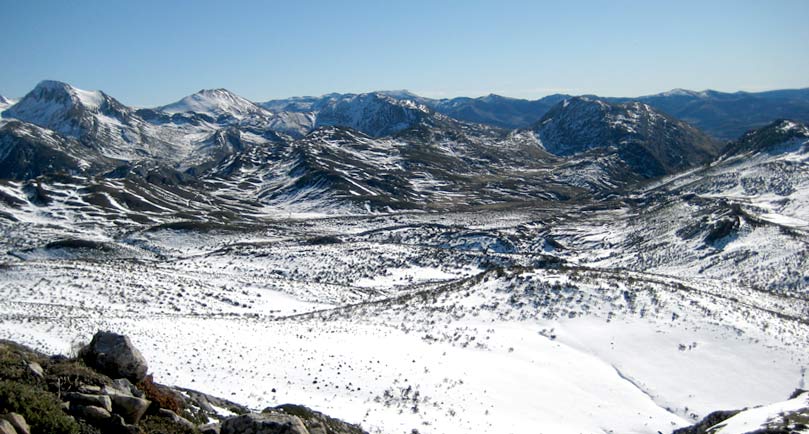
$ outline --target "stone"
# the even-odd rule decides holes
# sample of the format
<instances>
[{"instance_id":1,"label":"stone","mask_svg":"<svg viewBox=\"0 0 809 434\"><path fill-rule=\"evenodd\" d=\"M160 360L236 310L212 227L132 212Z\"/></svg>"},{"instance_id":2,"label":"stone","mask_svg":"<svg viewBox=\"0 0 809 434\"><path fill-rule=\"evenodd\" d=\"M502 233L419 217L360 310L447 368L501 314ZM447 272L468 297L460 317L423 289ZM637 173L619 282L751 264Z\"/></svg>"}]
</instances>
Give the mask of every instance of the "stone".
<instances>
[{"instance_id":1,"label":"stone","mask_svg":"<svg viewBox=\"0 0 809 434\"><path fill-rule=\"evenodd\" d=\"M191 422L184 418L178 415L172 411L167 409L161 409L158 411L158 415L169 420L175 424L194 431L196 430L196 426Z\"/></svg>"},{"instance_id":2,"label":"stone","mask_svg":"<svg viewBox=\"0 0 809 434\"><path fill-rule=\"evenodd\" d=\"M17 434L13 426L7 421L3 419L4 420L0 420L0 434Z\"/></svg>"},{"instance_id":3,"label":"stone","mask_svg":"<svg viewBox=\"0 0 809 434\"><path fill-rule=\"evenodd\" d=\"M121 416L116 414L113 414L110 420L105 425L103 433L108 434L142 434L138 426L131 424L127 424Z\"/></svg>"},{"instance_id":4,"label":"stone","mask_svg":"<svg viewBox=\"0 0 809 434\"><path fill-rule=\"evenodd\" d=\"M112 412L112 403L110 397L105 395L95 395L73 392L63 394L63 398L71 402L71 405L92 406L100 407L104 409L108 412Z\"/></svg>"},{"instance_id":5,"label":"stone","mask_svg":"<svg viewBox=\"0 0 809 434\"><path fill-rule=\"evenodd\" d=\"M228 418L222 422L220 434L310 434L300 419L296 416L272 412L274 413L263 413L259 414L253 413Z\"/></svg>"},{"instance_id":6,"label":"stone","mask_svg":"<svg viewBox=\"0 0 809 434\"><path fill-rule=\"evenodd\" d=\"M299 417L310 434L367 434L360 426L349 424L343 421L329 416L301 405L285 404L280 406L267 408L263 412L279 412L292 415Z\"/></svg>"},{"instance_id":7,"label":"stone","mask_svg":"<svg viewBox=\"0 0 809 434\"><path fill-rule=\"evenodd\" d=\"M122 394L133 396L135 396L134 393L139 390L129 381L125 378L114 379L112 385L115 389L123 392Z\"/></svg>"},{"instance_id":8,"label":"stone","mask_svg":"<svg viewBox=\"0 0 809 434\"><path fill-rule=\"evenodd\" d=\"M148 366L143 356L132 344L128 337L108 331L99 331L94 336L89 345L82 350L81 355L85 362L91 367L113 378L125 378L135 383L142 381L145 377L148 370Z\"/></svg>"},{"instance_id":9,"label":"stone","mask_svg":"<svg viewBox=\"0 0 809 434\"><path fill-rule=\"evenodd\" d=\"M221 431L219 423L208 423L210 424L205 424L198 427L200 434L221 434L220 431Z\"/></svg>"},{"instance_id":10,"label":"stone","mask_svg":"<svg viewBox=\"0 0 809 434\"><path fill-rule=\"evenodd\" d=\"M83 384L78 387L78 391L82 393L89 394L93 394L97 395L102 393L102 388L98 386L94 385L91 385Z\"/></svg>"},{"instance_id":11,"label":"stone","mask_svg":"<svg viewBox=\"0 0 809 434\"><path fill-rule=\"evenodd\" d=\"M14 428L17 434L30 434L30 428L23 416L17 413L12 412L2 416L2 418L10 423Z\"/></svg>"},{"instance_id":12,"label":"stone","mask_svg":"<svg viewBox=\"0 0 809 434\"><path fill-rule=\"evenodd\" d=\"M86 406L79 405L75 406L71 406L74 414L75 415L93 424L97 424L107 422L111 418L111 414L106 409L96 406Z\"/></svg>"},{"instance_id":13,"label":"stone","mask_svg":"<svg viewBox=\"0 0 809 434\"><path fill-rule=\"evenodd\" d=\"M40 379L44 379L44 371L42 367L36 362L29 362L27 365L28 372L33 376L36 378Z\"/></svg>"},{"instance_id":14,"label":"stone","mask_svg":"<svg viewBox=\"0 0 809 434\"><path fill-rule=\"evenodd\" d=\"M151 404L151 401L137 397L118 394L109 394L108 396L112 402L112 408L115 413L121 415L127 424L137 424L145 413Z\"/></svg>"},{"instance_id":15,"label":"stone","mask_svg":"<svg viewBox=\"0 0 809 434\"><path fill-rule=\"evenodd\" d=\"M104 385L104 391L109 394L114 393L121 395L134 396L142 398L144 397L144 393L140 390L128 380L125 378L114 379L111 385Z\"/></svg>"}]
</instances>

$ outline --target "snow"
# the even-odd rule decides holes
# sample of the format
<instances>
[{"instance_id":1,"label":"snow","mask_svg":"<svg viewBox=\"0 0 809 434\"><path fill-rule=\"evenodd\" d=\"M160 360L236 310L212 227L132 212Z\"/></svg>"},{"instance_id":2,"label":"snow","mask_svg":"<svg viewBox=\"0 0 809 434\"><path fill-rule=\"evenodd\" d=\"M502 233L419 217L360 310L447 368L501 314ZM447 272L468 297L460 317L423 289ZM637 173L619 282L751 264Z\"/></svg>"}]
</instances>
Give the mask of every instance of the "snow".
<instances>
[{"instance_id":1,"label":"snow","mask_svg":"<svg viewBox=\"0 0 809 434\"><path fill-rule=\"evenodd\" d=\"M372 287L391 288L395 286L404 286L426 282L456 279L460 277L475 274L480 271L471 269L461 270L451 273L441 269L426 267L410 267L406 268L388 268L385 273L372 277L365 277L354 282L354 285L360 287Z\"/></svg>"},{"instance_id":2,"label":"snow","mask_svg":"<svg viewBox=\"0 0 809 434\"><path fill-rule=\"evenodd\" d=\"M228 115L240 120L251 115L262 114L268 117L272 115L270 112L247 100L224 89L203 89L196 93L183 98L177 102L160 107L159 109L168 113L179 113L192 112L205 114L215 118L222 115Z\"/></svg>"},{"instance_id":3,"label":"snow","mask_svg":"<svg viewBox=\"0 0 809 434\"><path fill-rule=\"evenodd\" d=\"M99 91L89 91L73 88L74 93L77 97L83 106L87 108L96 110L103 104L104 100L104 95Z\"/></svg>"},{"instance_id":4,"label":"snow","mask_svg":"<svg viewBox=\"0 0 809 434\"><path fill-rule=\"evenodd\" d=\"M809 393L803 393L793 399L759 407L743 411L736 415L710 428L712 434L746 434L766 427L767 423L780 418L781 414L802 410L806 413L809 409Z\"/></svg>"}]
</instances>

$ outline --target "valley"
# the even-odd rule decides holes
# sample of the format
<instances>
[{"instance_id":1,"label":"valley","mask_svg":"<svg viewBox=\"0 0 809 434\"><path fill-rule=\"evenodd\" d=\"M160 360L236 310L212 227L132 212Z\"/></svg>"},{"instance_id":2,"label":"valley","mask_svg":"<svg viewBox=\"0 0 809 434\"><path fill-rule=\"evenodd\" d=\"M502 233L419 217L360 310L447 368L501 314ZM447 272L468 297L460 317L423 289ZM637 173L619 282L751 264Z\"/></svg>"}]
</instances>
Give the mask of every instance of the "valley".
<instances>
[{"instance_id":1,"label":"valley","mask_svg":"<svg viewBox=\"0 0 809 434\"><path fill-rule=\"evenodd\" d=\"M99 329L127 334L148 359L156 381L223 397L255 409L297 402L362 427L370 433L667 433L693 424L717 409L735 409L783 401L796 389L805 389L809 336L809 199L809 127L797 121L776 120L727 144L642 103L614 103L586 97L561 100L529 128L512 130L455 119L416 101L376 93L330 99L305 116L250 102L221 89L205 91L156 109L130 109L101 92L84 92L59 82L45 82L2 114L0 125L0 249L0 336L49 353L67 354Z\"/></svg>"}]
</instances>

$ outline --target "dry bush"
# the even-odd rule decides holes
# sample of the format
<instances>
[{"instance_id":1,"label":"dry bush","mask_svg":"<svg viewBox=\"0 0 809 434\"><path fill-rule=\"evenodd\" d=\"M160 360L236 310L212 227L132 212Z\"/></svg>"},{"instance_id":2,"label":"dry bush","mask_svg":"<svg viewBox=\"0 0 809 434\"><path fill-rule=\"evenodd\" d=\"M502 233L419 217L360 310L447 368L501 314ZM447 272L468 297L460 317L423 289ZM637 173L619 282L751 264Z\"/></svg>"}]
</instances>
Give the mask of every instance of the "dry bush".
<instances>
[{"instance_id":1,"label":"dry bush","mask_svg":"<svg viewBox=\"0 0 809 434\"><path fill-rule=\"evenodd\" d=\"M152 405L156 405L160 408L170 410L179 415L182 413L182 401L172 392L153 382L153 377L150 373L140 382L135 386L146 394L145 395L148 400L152 401Z\"/></svg>"}]
</instances>

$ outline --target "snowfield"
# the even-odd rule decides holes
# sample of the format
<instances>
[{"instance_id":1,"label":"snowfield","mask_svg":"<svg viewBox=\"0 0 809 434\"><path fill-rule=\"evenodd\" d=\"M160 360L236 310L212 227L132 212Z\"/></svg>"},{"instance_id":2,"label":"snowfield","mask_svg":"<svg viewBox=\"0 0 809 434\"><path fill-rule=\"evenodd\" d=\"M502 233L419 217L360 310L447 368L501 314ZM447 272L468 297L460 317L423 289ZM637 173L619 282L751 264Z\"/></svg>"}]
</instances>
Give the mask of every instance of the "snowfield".
<instances>
[{"instance_id":1,"label":"snowfield","mask_svg":"<svg viewBox=\"0 0 809 434\"><path fill-rule=\"evenodd\" d=\"M408 214L277 221L262 231L202 232L169 229L124 232L96 227L100 247L17 240L24 235L13 225L4 227L11 256L1 265L0 338L10 338L43 350L68 354L100 328L128 334L146 356L157 381L211 393L258 409L285 403L302 403L377 433L658 433L689 425L714 410L749 407L781 401L805 382L809 303L805 298L760 290L726 280L700 276L686 268L655 266L654 273L604 267L619 257L609 248L627 241L622 210L599 212L573 222L560 215L555 225L544 211L464 214ZM61 228L35 232L45 239L60 238Z\"/></svg>"}]
</instances>

